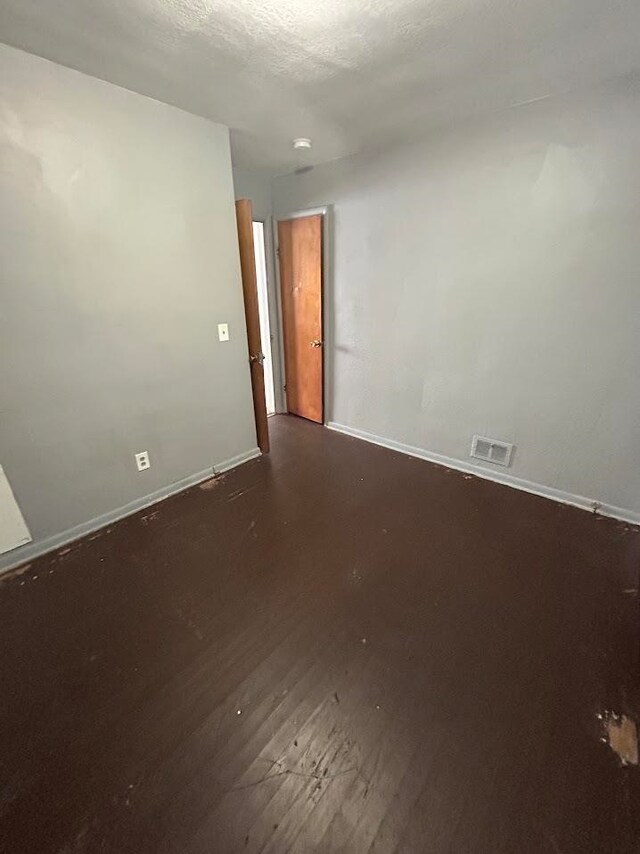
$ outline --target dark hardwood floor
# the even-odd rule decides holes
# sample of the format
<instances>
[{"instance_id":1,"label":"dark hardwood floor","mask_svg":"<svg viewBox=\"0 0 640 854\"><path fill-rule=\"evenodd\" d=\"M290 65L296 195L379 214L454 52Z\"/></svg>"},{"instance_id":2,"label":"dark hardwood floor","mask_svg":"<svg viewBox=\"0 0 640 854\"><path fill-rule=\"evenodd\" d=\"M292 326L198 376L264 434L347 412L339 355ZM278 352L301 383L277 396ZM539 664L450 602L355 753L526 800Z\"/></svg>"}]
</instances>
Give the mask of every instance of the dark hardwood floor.
<instances>
[{"instance_id":1,"label":"dark hardwood floor","mask_svg":"<svg viewBox=\"0 0 640 854\"><path fill-rule=\"evenodd\" d=\"M173 852L426 852L460 854L560 854L640 852L640 768L623 765L605 742L598 713L637 713L638 645L637 597L640 536L629 526L381 449L294 418L271 419L273 452L201 487L194 488L4 578L0 586L0 850L14 854L37 852Z\"/></svg>"}]
</instances>

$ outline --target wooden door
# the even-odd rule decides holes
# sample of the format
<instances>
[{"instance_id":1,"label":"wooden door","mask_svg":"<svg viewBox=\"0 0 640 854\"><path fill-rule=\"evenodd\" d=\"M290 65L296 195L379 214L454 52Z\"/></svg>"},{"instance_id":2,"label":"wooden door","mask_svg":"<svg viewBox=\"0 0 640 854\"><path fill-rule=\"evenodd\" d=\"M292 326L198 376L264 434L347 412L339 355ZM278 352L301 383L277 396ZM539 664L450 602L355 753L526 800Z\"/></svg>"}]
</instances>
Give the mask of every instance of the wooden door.
<instances>
[{"instance_id":1,"label":"wooden door","mask_svg":"<svg viewBox=\"0 0 640 854\"><path fill-rule=\"evenodd\" d=\"M251 201L239 199L236 203L236 212L245 312L247 331L252 389L258 446L263 453L268 453L270 448L269 440L263 363L264 357L261 351L261 339L255 258L253 238L253 223Z\"/></svg>"},{"instance_id":2,"label":"wooden door","mask_svg":"<svg viewBox=\"0 0 640 854\"><path fill-rule=\"evenodd\" d=\"M322 305L322 215L312 215L278 222L278 233L286 393L287 411L319 423L323 423L323 328Z\"/></svg>"}]
</instances>

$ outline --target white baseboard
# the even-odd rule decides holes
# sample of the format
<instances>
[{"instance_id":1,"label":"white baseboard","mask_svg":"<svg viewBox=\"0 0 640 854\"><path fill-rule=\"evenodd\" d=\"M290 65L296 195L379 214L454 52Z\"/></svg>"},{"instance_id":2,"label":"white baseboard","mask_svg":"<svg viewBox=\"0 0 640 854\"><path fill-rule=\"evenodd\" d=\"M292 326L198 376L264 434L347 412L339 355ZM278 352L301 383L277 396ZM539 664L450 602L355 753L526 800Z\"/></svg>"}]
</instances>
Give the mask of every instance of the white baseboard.
<instances>
[{"instance_id":1,"label":"white baseboard","mask_svg":"<svg viewBox=\"0 0 640 854\"><path fill-rule=\"evenodd\" d=\"M95 531L157 503L190 487L260 456L261 452L257 447L248 451L191 475L120 507L59 533L38 541L19 547L0 557L0 575L47 553L58 549Z\"/></svg>"},{"instance_id":2,"label":"white baseboard","mask_svg":"<svg viewBox=\"0 0 640 854\"><path fill-rule=\"evenodd\" d=\"M218 474L228 471L251 460L261 456L261 452L257 447L227 460L219 464L213 466L213 473Z\"/></svg>"},{"instance_id":3,"label":"white baseboard","mask_svg":"<svg viewBox=\"0 0 640 854\"><path fill-rule=\"evenodd\" d=\"M408 445L335 422L329 422L326 426L330 429L395 451L463 472L475 475L488 480L591 512L596 508L598 514L614 518L635 525L640 525L640 513L607 504L598 500L577 495L561 490L525 480L504 472L491 470L478 465Z\"/></svg>"}]
</instances>

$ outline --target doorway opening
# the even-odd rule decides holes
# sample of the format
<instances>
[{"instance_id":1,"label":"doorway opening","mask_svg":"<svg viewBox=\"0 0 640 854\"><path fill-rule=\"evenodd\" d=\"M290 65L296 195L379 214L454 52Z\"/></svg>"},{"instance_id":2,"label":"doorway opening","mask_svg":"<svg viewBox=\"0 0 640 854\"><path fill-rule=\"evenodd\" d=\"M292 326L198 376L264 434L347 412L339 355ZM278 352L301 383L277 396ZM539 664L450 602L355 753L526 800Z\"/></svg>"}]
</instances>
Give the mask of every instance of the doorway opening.
<instances>
[{"instance_id":1,"label":"doorway opening","mask_svg":"<svg viewBox=\"0 0 640 854\"><path fill-rule=\"evenodd\" d=\"M268 417L276 413L275 399L275 390L273 369L272 340L270 325L265 240L265 234L264 223L260 221L252 221L258 302L261 348L264 359L263 363L266 405Z\"/></svg>"},{"instance_id":2,"label":"doorway opening","mask_svg":"<svg viewBox=\"0 0 640 854\"><path fill-rule=\"evenodd\" d=\"M324 424L323 251L324 214L307 212L278 221L278 251L282 316L282 330L285 376L286 408L288 412L318 423Z\"/></svg>"}]
</instances>

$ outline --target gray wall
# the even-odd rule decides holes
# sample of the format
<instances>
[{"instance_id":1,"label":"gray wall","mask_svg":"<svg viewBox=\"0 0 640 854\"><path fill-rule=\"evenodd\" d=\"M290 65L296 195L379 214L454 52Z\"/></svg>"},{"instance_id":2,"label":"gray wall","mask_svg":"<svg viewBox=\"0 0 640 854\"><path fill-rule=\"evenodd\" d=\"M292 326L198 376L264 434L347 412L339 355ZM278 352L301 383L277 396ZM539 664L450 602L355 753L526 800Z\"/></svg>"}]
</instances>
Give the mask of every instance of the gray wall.
<instances>
[{"instance_id":1,"label":"gray wall","mask_svg":"<svg viewBox=\"0 0 640 854\"><path fill-rule=\"evenodd\" d=\"M512 475L640 513L640 114L640 88L635 80L624 80L601 90L529 105L390 151L350 157L321 166L309 173L274 180L274 214L325 204L335 205L335 277L332 298L335 347L328 416L337 423L460 460L467 460L472 434L478 433L517 443Z\"/></svg>"},{"instance_id":2,"label":"gray wall","mask_svg":"<svg viewBox=\"0 0 640 854\"><path fill-rule=\"evenodd\" d=\"M0 378L1 384L0 457L35 540L42 540L256 447L240 279L228 130L205 120L21 52L0 45ZM148 449L153 467L145 473L136 472L133 453ZM221 345L217 339L217 322L230 324L231 342Z\"/></svg>"},{"instance_id":3,"label":"gray wall","mask_svg":"<svg viewBox=\"0 0 640 854\"><path fill-rule=\"evenodd\" d=\"M233 177L236 199L246 198L252 201L253 216L255 220L267 222L272 215L272 204L271 177L269 172L245 170L233 168Z\"/></svg>"}]
</instances>

